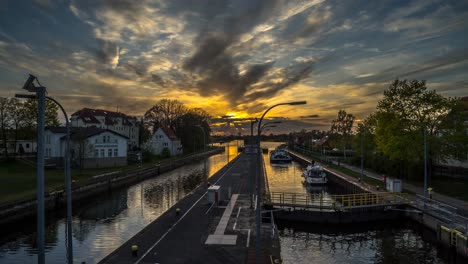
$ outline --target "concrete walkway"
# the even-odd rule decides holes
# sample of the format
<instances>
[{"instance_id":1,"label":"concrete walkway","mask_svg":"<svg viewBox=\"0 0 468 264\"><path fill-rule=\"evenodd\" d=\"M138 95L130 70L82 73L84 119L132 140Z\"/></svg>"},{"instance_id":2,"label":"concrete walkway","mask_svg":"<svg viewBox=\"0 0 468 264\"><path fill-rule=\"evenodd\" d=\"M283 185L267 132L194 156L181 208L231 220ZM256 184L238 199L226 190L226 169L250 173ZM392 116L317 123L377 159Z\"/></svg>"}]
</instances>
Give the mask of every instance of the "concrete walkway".
<instances>
[{"instance_id":1,"label":"concrete walkway","mask_svg":"<svg viewBox=\"0 0 468 264\"><path fill-rule=\"evenodd\" d=\"M252 253L255 248L255 209L251 209L249 196L251 183L251 177L255 176L256 166L254 156L242 153L236 159L208 180L213 184L221 186L222 191L221 196L224 205L217 206L209 203L207 197L207 185L200 186L180 201L174 206L105 258L99 263L218 263L222 264L235 263L249 263L252 259ZM279 250L263 242L264 258L279 258ZM138 245L138 256L131 256L131 245ZM267 239L272 240L268 234L264 232L261 237L265 235ZM180 214L176 214L175 208L180 208ZM228 197L229 189L233 196Z\"/></svg>"}]
</instances>

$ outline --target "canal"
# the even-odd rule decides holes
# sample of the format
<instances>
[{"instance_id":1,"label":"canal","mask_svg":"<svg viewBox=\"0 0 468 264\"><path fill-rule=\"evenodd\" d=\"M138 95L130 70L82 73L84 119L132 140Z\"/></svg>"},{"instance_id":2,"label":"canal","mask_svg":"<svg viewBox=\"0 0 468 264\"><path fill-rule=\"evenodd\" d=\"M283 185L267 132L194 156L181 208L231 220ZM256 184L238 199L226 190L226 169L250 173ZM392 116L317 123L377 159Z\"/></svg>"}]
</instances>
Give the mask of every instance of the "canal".
<instances>
[{"instance_id":1,"label":"canal","mask_svg":"<svg viewBox=\"0 0 468 264\"><path fill-rule=\"evenodd\" d=\"M277 223L280 237L281 253L284 263L312 263L316 264L327 263L400 263L463 263L467 260L458 259L450 252L437 246L435 234L431 231L411 223L381 223L361 225L333 226L292 223ZM294 161L288 165L273 165L269 163L268 155L264 154L265 163L270 192L323 193L324 197L333 194L339 194L344 192L342 188L329 182L326 187L311 187L303 184L302 172L305 168ZM280 144L264 142L261 147L272 150Z\"/></svg>"},{"instance_id":2,"label":"canal","mask_svg":"<svg viewBox=\"0 0 468 264\"><path fill-rule=\"evenodd\" d=\"M117 190L82 204L75 204L73 223L73 242L75 263L96 263L161 215L198 185L205 180L203 173L203 161L182 167L123 189ZM436 246L433 233L419 227L408 224L385 223L361 226L332 227L293 223L278 223L283 263L461 263L450 254ZM35 238L35 222L8 227L9 231L0 231L0 263L36 263ZM302 172L304 168L296 162L288 165L272 166L269 162L268 155L264 154L266 170L271 191L304 193L308 192L321 193L325 195L343 193L342 187L330 184L324 187L310 188L303 184ZM64 217L50 214L47 217L46 242L46 263L66 263L65 247ZM207 159L208 177L211 176L237 155L237 142L230 142L229 156L225 153L213 156ZM279 143L262 142L262 146L273 150Z\"/></svg>"},{"instance_id":3,"label":"canal","mask_svg":"<svg viewBox=\"0 0 468 264\"><path fill-rule=\"evenodd\" d=\"M203 173L203 162L186 165L174 170L146 180L126 188L113 191L82 204L74 203L74 215L72 224L74 259L75 263L96 263L125 242L165 212L202 182L205 180ZM37 263L35 244L36 237L35 230L35 220L14 226L7 226L10 231L0 230L0 263ZM65 219L62 215L47 214L46 239L46 263L66 263ZM237 155L237 142L230 142L228 152L212 156L207 159L207 174L209 178Z\"/></svg>"}]
</instances>

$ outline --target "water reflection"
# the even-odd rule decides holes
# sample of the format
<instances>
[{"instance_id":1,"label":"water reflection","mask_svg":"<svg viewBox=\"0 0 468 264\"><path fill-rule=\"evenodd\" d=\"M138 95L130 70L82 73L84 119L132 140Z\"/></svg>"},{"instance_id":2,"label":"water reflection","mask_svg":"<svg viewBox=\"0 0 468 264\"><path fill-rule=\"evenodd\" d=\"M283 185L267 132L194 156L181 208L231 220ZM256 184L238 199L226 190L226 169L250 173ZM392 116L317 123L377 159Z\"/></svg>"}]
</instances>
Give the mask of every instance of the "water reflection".
<instances>
[{"instance_id":1,"label":"water reflection","mask_svg":"<svg viewBox=\"0 0 468 264\"><path fill-rule=\"evenodd\" d=\"M226 163L237 155L237 147L235 143L225 144L227 152L212 156L207 159L207 177L203 172L203 161L181 167L172 171L144 181L124 189L114 190L90 201L83 202L75 205L72 225L75 262L96 263L166 211L206 179L222 168ZM14 231L6 232L0 236L0 263L36 263L36 237L34 220L15 225L8 226ZM46 262L51 263L65 263L66 258L65 251L65 241L64 220L61 216L53 217L50 213L47 217L46 236Z\"/></svg>"},{"instance_id":2,"label":"water reflection","mask_svg":"<svg viewBox=\"0 0 468 264\"><path fill-rule=\"evenodd\" d=\"M281 253L284 263L395 263L438 263L463 263L458 260L445 254L444 250L436 247L434 243L429 243L420 232L405 224L401 225L389 223L373 225L333 227L322 225L291 224L278 223L281 245Z\"/></svg>"}]
</instances>

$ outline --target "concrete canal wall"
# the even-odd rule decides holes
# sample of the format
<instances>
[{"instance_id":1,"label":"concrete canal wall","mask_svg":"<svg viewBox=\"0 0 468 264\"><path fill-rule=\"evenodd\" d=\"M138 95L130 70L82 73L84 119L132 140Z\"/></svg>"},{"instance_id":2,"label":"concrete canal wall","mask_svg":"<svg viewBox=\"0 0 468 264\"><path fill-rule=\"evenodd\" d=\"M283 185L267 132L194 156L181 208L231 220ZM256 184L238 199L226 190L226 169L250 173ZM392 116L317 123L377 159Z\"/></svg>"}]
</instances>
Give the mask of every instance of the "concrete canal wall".
<instances>
[{"instance_id":1,"label":"concrete canal wall","mask_svg":"<svg viewBox=\"0 0 468 264\"><path fill-rule=\"evenodd\" d=\"M224 148L218 148L206 152L185 157L178 160L167 162L150 168L138 169L133 171L121 173L122 172L116 172L99 175L85 185L79 186L72 186L72 196L73 202L84 201L102 194L102 193L132 185L143 180L156 176L160 174L197 161L209 156L224 152ZM17 221L23 220L30 218L35 217L37 206L36 199L25 201L4 206L0 210L0 226ZM53 193L46 194L45 201L45 208L50 211L66 206L65 192L61 191Z\"/></svg>"},{"instance_id":2,"label":"concrete canal wall","mask_svg":"<svg viewBox=\"0 0 468 264\"><path fill-rule=\"evenodd\" d=\"M336 211L330 210L326 211L301 209L277 210L274 214L277 219L281 221L296 221L323 224L348 224L387 220L404 221L411 220L437 234L437 240L442 246L455 250L460 257L468 258L468 219L461 220L460 216L439 214L433 211L418 207L416 204L411 203L394 207L386 207L361 209L346 211ZM352 193L367 192L372 191L358 182L354 182L347 177L328 169L324 168L330 181L344 187L348 191ZM311 161L290 151L290 155L297 161L305 165L311 163Z\"/></svg>"}]
</instances>

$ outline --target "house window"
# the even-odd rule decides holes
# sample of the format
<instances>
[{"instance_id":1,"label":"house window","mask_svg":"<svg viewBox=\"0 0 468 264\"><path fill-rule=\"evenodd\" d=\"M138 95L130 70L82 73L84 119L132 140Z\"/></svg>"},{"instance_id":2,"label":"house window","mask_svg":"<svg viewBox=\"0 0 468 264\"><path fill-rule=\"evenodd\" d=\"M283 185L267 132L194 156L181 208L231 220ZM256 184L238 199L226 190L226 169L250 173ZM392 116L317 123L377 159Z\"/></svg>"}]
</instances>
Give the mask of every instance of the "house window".
<instances>
[{"instance_id":1,"label":"house window","mask_svg":"<svg viewBox=\"0 0 468 264\"><path fill-rule=\"evenodd\" d=\"M95 141L96 145L98 143L98 139L96 137Z\"/></svg>"},{"instance_id":2,"label":"house window","mask_svg":"<svg viewBox=\"0 0 468 264\"><path fill-rule=\"evenodd\" d=\"M166 147L168 146L168 143L166 142L165 141L163 145Z\"/></svg>"},{"instance_id":3,"label":"house window","mask_svg":"<svg viewBox=\"0 0 468 264\"><path fill-rule=\"evenodd\" d=\"M109 144L110 140L110 136L107 136L107 141Z\"/></svg>"},{"instance_id":4,"label":"house window","mask_svg":"<svg viewBox=\"0 0 468 264\"><path fill-rule=\"evenodd\" d=\"M108 157L112 157L112 149L108 149Z\"/></svg>"},{"instance_id":5,"label":"house window","mask_svg":"<svg viewBox=\"0 0 468 264\"><path fill-rule=\"evenodd\" d=\"M95 150L94 156L97 158L99 155L99 151L100 150L96 149Z\"/></svg>"},{"instance_id":6,"label":"house window","mask_svg":"<svg viewBox=\"0 0 468 264\"><path fill-rule=\"evenodd\" d=\"M118 155L118 149L114 149L114 157L117 157Z\"/></svg>"},{"instance_id":7,"label":"house window","mask_svg":"<svg viewBox=\"0 0 468 264\"><path fill-rule=\"evenodd\" d=\"M103 143L106 143L106 136L103 136Z\"/></svg>"},{"instance_id":8,"label":"house window","mask_svg":"<svg viewBox=\"0 0 468 264\"><path fill-rule=\"evenodd\" d=\"M28 142L27 144L26 142L26 148L29 148L30 147Z\"/></svg>"},{"instance_id":9,"label":"house window","mask_svg":"<svg viewBox=\"0 0 468 264\"><path fill-rule=\"evenodd\" d=\"M101 154L101 157L105 157L105 153L104 149L102 149L100 150Z\"/></svg>"}]
</instances>

